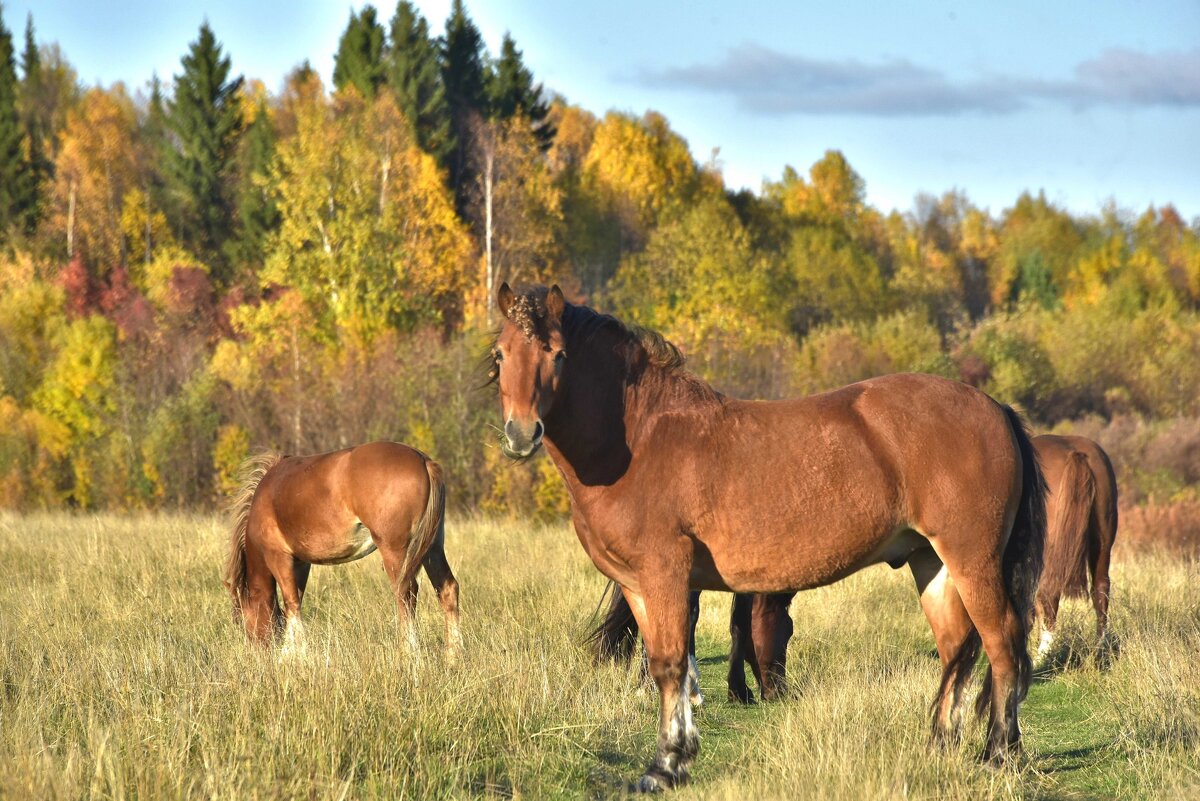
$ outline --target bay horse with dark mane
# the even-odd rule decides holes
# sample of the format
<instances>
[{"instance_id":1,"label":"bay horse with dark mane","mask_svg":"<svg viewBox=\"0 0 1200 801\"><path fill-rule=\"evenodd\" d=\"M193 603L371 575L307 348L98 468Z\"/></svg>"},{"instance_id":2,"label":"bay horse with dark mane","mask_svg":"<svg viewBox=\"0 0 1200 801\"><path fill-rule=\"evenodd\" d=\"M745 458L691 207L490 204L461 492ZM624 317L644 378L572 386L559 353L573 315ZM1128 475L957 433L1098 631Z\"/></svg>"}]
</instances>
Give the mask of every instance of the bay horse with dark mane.
<instances>
[{"instance_id":1,"label":"bay horse with dark mane","mask_svg":"<svg viewBox=\"0 0 1200 801\"><path fill-rule=\"evenodd\" d=\"M458 584L445 557L444 544L445 487L440 466L413 448L395 442L376 442L329 453L300 457L265 454L244 462L242 484L231 505L235 518L223 581L232 595L234 611L253 640L267 645L282 631L287 651L302 646L301 606L311 566L347 563L379 550L396 599L410 650L416 646L415 605L417 594L416 572L423 564L446 616L446 654L452 661L460 654L462 641L459 629ZM284 600L281 614L276 593L277 586Z\"/></svg>"},{"instance_id":2,"label":"bay horse with dark mane","mask_svg":"<svg viewBox=\"0 0 1200 801\"><path fill-rule=\"evenodd\" d=\"M1118 521L1117 486L1111 462L1101 446L1088 438L1076 436L1039 435L1032 440L1048 489L1046 506L1048 523L1044 559L1044 578L1039 585L1036 604L1043 630L1036 657L1043 660L1051 649L1060 598L1086 596L1091 575L1090 598L1096 614L1098 654L1104 645L1110 590L1109 570ZM773 594L735 594L730 617L730 645L727 682L729 699L743 703L754 702L746 680L745 665L750 666L764 700L774 700L786 693L786 649L794 628L788 609L794 593ZM605 616L588 638L597 658L625 662L632 657L638 631L632 612L621 593L614 593ZM699 592L692 593L692 621L698 618Z\"/></svg>"},{"instance_id":3,"label":"bay horse with dark mane","mask_svg":"<svg viewBox=\"0 0 1200 801\"><path fill-rule=\"evenodd\" d=\"M620 586L645 639L650 671L661 694L657 750L636 789L651 791L684 782L700 744L688 694L688 598L690 589L775 593L801 590L833 582L873 563L910 564L945 667L932 718L938 741L957 737L961 691L982 646L990 661L980 706L990 710L984 757L999 764L1019 746L1018 707L1027 690L1031 667L1025 643L1045 538L1044 486L1025 426L1015 412L965 384L911 373L878 378L806 398L774 402L747 402L725 397L683 369L679 351L655 333L631 329L612 317L566 302L558 286L514 291L505 282L496 297L504 320L493 349L492 376L498 385L503 429L502 451L515 460L530 457L544 444L566 483L577 537L597 568Z\"/></svg>"}]
</instances>

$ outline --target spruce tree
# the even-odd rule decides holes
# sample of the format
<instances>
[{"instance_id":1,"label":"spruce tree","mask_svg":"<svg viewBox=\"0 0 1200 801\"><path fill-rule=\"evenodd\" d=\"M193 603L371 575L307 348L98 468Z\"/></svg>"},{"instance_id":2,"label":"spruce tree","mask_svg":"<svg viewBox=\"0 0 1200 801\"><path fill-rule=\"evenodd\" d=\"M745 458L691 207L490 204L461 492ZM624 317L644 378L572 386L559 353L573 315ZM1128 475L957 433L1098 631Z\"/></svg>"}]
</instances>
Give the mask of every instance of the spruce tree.
<instances>
[{"instance_id":1,"label":"spruce tree","mask_svg":"<svg viewBox=\"0 0 1200 801\"><path fill-rule=\"evenodd\" d=\"M412 127L416 140L421 148L433 156L441 164L445 164L455 144L451 126L450 111L442 81L437 44L430 36L427 21L408 0L400 0L391 23L391 46L386 59L387 81L395 95L400 109Z\"/></svg>"},{"instance_id":2,"label":"spruce tree","mask_svg":"<svg viewBox=\"0 0 1200 801\"><path fill-rule=\"evenodd\" d=\"M384 43L384 30L376 18L376 8L367 4L360 13L351 12L350 21L340 40L335 59L333 78L335 88L339 90L348 84L353 85L365 98L372 99L385 78L383 61Z\"/></svg>"},{"instance_id":3,"label":"spruce tree","mask_svg":"<svg viewBox=\"0 0 1200 801\"><path fill-rule=\"evenodd\" d=\"M454 0L442 45L442 74L447 100L450 106L452 130L455 142L448 165L451 183L455 190L459 212L466 208L471 182L469 171L469 150L472 137L472 126L478 118L490 116L486 88L488 83L487 56L481 33L466 13L462 0Z\"/></svg>"},{"instance_id":4,"label":"spruce tree","mask_svg":"<svg viewBox=\"0 0 1200 801\"><path fill-rule=\"evenodd\" d=\"M523 63L522 54L517 48L510 34L506 33L504 38L500 56L491 75L488 87L489 101L493 115L500 119L508 119L520 113L527 118L542 150L547 150L553 142L556 130L548 120L549 106L543 99L543 90L540 84L534 85L532 73Z\"/></svg>"},{"instance_id":5,"label":"spruce tree","mask_svg":"<svg viewBox=\"0 0 1200 801\"><path fill-rule=\"evenodd\" d=\"M247 128L240 147L240 175L237 201L238 217L237 236L230 242L229 253L234 262L245 265L261 266L265 256L265 246L268 235L278 227L280 216L271 188L266 184L275 155L276 136L265 99L260 99L253 122Z\"/></svg>"},{"instance_id":6,"label":"spruce tree","mask_svg":"<svg viewBox=\"0 0 1200 801\"><path fill-rule=\"evenodd\" d=\"M23 202L25 206L24 224L27 234L34 231L41 215L44 190L54 167L45 154L45 123L40 115L37 101L42 92L42 74L39 54L35 40L31 13L27 18L25 37L25 47L22 57L21 111L22 125L27 144L27 166Z\"/></svg>"},{"instance_id":7,"label":"spruce tree","mask_svg":"<svg viewBox=\"0 0 1200 801\"><path fill-rule=\"evenodd\" d=\"M228 186L242 120L239 94L244 78L229 79L230 59L225 55L206 21L200 28L199 36L182 60L183 73L176 76L174 97L168 106L166 121L174 140L167 152L166 172L171 193L178 202L175 223L178 238L209 262L219 283L227 284L229 278L223 256L223 246L230 236L233 209Z\"/></svg>"},{"instance_id":8,"label":"spruce tree","mask_svg":"<svg viewBox=\"0 0 1200 801\"><path fill-rule=\"evenodd\" d=\"M6 242L14 227L25 223L28 199L28 166L22 146L23 132L17 106L18 91L19 87L16 73L12 35L3 22L2 13L3 9L0 5L0 243Z\"/></svg>"}]
</instances>

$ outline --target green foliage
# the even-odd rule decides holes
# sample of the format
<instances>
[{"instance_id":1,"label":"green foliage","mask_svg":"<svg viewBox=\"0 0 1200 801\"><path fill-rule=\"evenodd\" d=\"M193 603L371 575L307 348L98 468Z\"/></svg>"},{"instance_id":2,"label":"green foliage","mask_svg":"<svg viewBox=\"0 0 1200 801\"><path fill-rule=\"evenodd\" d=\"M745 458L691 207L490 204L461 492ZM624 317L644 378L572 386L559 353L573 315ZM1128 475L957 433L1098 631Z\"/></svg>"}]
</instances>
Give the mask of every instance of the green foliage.
<instances>
[{"instance_id":1,"label":"green foliage","mask_svg":"<svg viewBox=\"0 0 1200 801\"><path fill-rule=\"evenodd\" d=\"M348 25L341 37L335 57L333 79L335 88L339 90L351 84L362 96L371 99L385 79L384 50L384 29L376 18L376 8L367 4L360 12L352 11Z\"/></svg>"},{"instance_id":2,"label":"green foliage","mask_svg":"<svg viewBox=\"0 0 1200 801\"><path fill-rule=\"evenodd\" d=\"M10 233L16 226L23 226L31 203L29 166L22 144L24 134L18 112L18 98L19 86L16 73L12 35L0 17L0 243L7 241Z\"/></svg>"},{"instance_id":3,"label":"green foliage","mask_svg":"<svg viewBox=\"0 0 1200 801\"><path fill-rule=\"evenodd\" d=\"M174 203L176 236L191 250L216 267L218 282L225 283L229 278L222 250L233 228L233 200L228 189L235 161L237 139L243 126L240 93L243 77L230 79L230 59L224 53L206 21L201 26L198 37L182 60L182 71L175 79L174 95L169 105L167 123L176 145L167 151L166 170Z\"/></svg>"},{"instance_id":4,"label":"green foliage","mask_svg":"<svg viewBox=\"0 0 1200 801\"><path fill-rule=\"evenodd\" d=\"M279 227L280 217L274 190L270 184L276 149L276 140L273 123L265 100L259 100L254 118L247 128L239 147L240 153L239 184L237 198L238 225L235 238L226 245L230 258L236 263L258 267L265 261L267 238Z\"/></svg>"},{"instance_id":5,"label":"green foliage","mask_svg":"<svg viewBox=\"0 0 1200 801\"><path fill-rule=\"evenodd\" d=\"M35 41L32 14L27 19L24 50L22 54L22 78L18 103L25 137L27 169L25 175L26 184L24 201L25 209L24 229L26 234L33 233L42 215L46 185L50 178L53 165L46 154L46 126L37 108L36 98L43 93L43 81L39 50Z\"/></svg>"},{"instance_id":6,"label":"green foliage","mask_svg":"<svg viewBox=\"0 0 1200 801\"><path fill-rule=\"evenodd\" d=\"M402 114L412 127L416 142L440 164L445 164L456 144L451 127L451 115L441 74L438 44L430 35L428 23L413 4L405 0L400 0L391 23L390 47L386 55L386 79L395 96Z\"/></svg>"},{"instance_id":7,"label":"green foliage","mask_svg":"<svg viewBox=\"0 0 1200 801\"><path fill-rule=\"evenodd\" d=\"M168 398L153 411L142 446L143 470L152 487L155 503L187 508L208 504L213 497L213 472L209 466L217 439L219 416L215 403L216 379L206 370L191 377L178 394Z\"/></svg>"},{"instance_id":8,"label":"green foliage","mask_svg":"<svg viewBox=\"0 0 1200 801\"><path fill-rule=\"evenodd\" d=\"M451 184L455 189L457 207L461 210L466 208L474 175L470 168L470 150L473 137L472 129L480 118L489 116L487 89L487 53L480 31L466 13L462 0L454 0L441 45L441 76L449 108L454 145L447 164Z\"/></svg>"},{"instance_id":9,"label":"green foliage","mask_svg":"<svg viewBox=\"0 0 1200 801\"><path fill-rule=\"evenodd\" d=\"M549 106L544 100L541 84L534 85L532 73L524 64L521 51L516 48L515 42L507 32L503 41L500 57L489 77L487 91L491 112L500 119L508 119L519 116L526 120L534 132L544 152L553 142L556 132L549 118Z\"/></svg>"}]
</instances>

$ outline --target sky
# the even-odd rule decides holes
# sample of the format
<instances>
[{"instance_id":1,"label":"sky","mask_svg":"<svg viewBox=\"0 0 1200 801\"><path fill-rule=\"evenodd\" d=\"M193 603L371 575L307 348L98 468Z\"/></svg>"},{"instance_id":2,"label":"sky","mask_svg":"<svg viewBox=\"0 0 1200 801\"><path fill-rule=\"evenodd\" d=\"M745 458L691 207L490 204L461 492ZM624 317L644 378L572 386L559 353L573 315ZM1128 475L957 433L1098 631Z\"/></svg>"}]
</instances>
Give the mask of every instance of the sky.
<instances>
[{"instance_id":1,"label":"sky","mask_svg":"<svg viewBox=\"0 0 1200 801\"><path fill-rule=\"evenodd\" d=\"M1049 200L1076 213L1097 214L1109 201L1130 213L1171 202L1188 220L1200 218L1200 1L1012 0L988 4L927 0L887 3L853 0L744 3L720 2L468 0L467 8L494 54L508 30L539 82L593 113L661 111L702 163L716 158L730 187L758 190L764 180L778 180L787 164L803 173L829 149L839 149L865 181L868 201L884 211L911 209L916 195L959 189L976 204L998 215L1024 191L1044 191ZM329 81L337 43L355 4L339 0L168 2L160 0L4 0L4 21L19 40L30 10L39 42L57 42L84 82L143 87L155 72L168 81L202 21L207 19L232 58L234 70L278 90L284 75L305 58ZM443 31L451 0L417 0L435 33ZM383 2L379 15L389 21L395 6Z\"/></svg>"}]
</instances>

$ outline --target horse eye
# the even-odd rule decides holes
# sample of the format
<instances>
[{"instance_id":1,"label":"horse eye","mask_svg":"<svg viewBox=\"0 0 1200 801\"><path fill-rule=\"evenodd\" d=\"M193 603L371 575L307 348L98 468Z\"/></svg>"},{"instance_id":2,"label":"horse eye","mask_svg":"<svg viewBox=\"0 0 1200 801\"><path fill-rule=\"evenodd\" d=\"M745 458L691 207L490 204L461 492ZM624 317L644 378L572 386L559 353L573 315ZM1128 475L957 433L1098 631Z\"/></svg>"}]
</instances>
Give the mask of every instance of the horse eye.
<instances>
[{"instance_id":1,"label":"horse eye","mask_svg":"<svg viewBox=\"0 0 1200 801\"><path fill-rule=\"evenodd\" d=\"M497 349L492 351L493 360L497 363L503 361L503 356L502 352Z\"/></svg>"}]
</instances>

